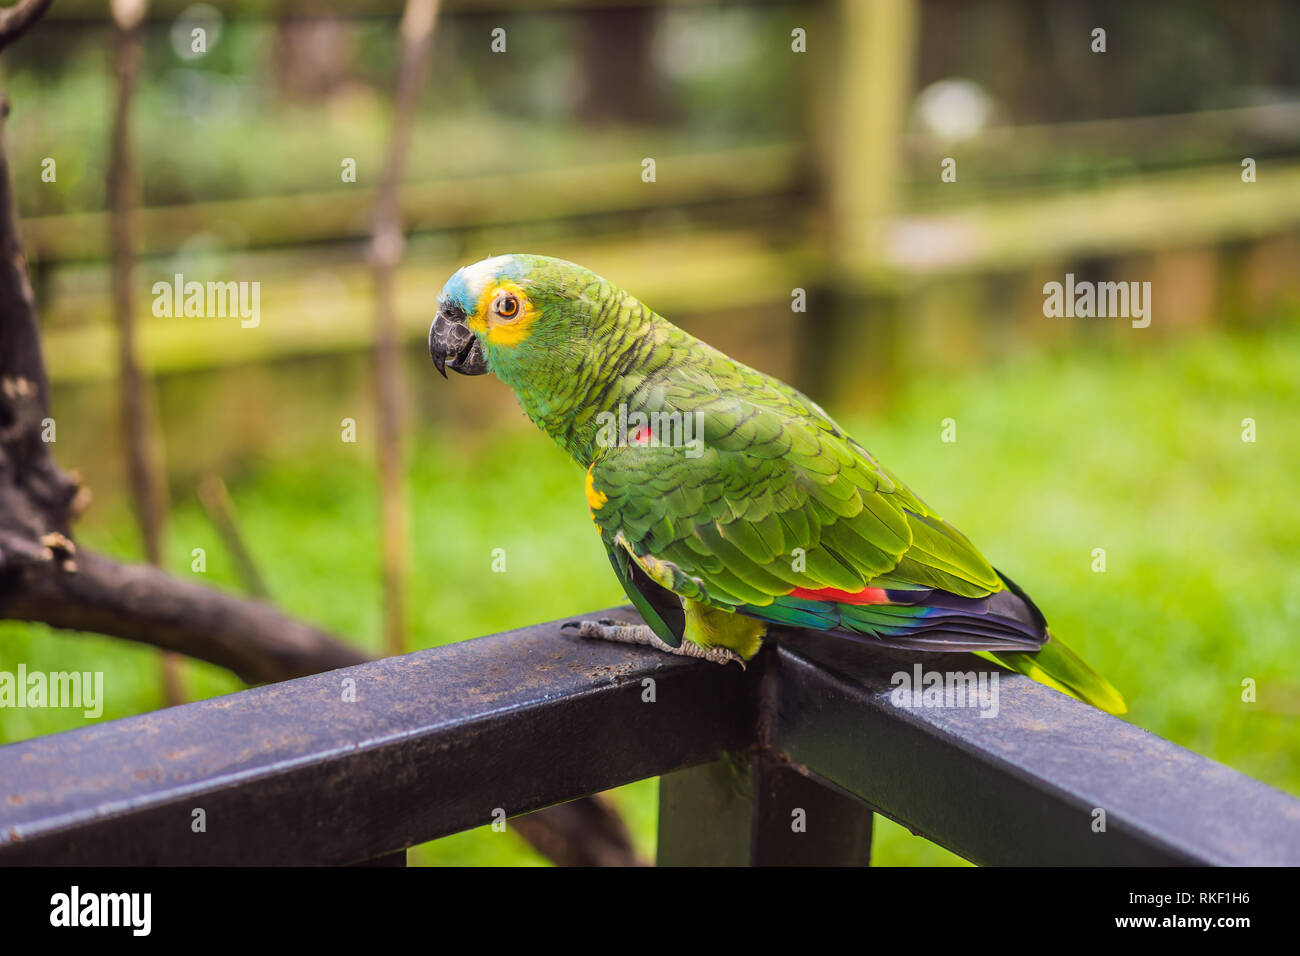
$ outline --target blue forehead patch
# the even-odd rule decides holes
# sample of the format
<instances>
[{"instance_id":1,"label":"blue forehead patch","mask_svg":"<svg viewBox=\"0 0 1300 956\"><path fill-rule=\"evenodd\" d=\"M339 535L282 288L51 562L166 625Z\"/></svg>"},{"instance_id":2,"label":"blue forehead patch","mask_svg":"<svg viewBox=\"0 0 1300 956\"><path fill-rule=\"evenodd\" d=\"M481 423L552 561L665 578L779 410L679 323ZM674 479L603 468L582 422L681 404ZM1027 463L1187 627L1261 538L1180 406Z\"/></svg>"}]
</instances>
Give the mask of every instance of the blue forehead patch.
<instances>
[{"instance_id":1,"label":"blue forehead patch","mask_svg":"<svg viewBox=\"0 0 1300 956\"><path fill-rule=\"evenodd\" d=\"M519 281L527 274L530 266L518 255L503 255L482 260L457 270L446 283L439 297L439 301L449 301L458 305L468 314L472 314L483 290L490 284L504 278Z\"/></svg>"}]
</instances>

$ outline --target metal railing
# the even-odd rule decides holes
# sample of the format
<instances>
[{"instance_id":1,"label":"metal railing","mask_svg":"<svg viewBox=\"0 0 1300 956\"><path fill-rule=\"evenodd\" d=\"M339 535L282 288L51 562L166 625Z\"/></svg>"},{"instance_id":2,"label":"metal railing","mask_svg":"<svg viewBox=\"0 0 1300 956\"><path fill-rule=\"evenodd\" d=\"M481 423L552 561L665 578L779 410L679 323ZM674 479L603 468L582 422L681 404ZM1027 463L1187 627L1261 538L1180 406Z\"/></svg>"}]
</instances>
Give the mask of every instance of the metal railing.
<instances>
[{"instance_id":1,"label":"metal railing","mask_svg":"<svg viewBox=\"0 0 1300 956\"><path fill-rule=\"evenodd\" d=\"M916 657L801 633L782 634L746 671L578 637L557 621L0 747L0 864L346 864L379 859L400 863L410 845L655 775L661 780L658 858L661 864L862 864L869 859L873 811L882 813L970 860L987 864L1300 864L1300 801L1018 675L1000 674L997 716L987 720L976 707L899 706L891 700L893 673L911 671ZM989 665L965 654L922 657L927 671L987 671Z\"/></svg>"}]
</instances>

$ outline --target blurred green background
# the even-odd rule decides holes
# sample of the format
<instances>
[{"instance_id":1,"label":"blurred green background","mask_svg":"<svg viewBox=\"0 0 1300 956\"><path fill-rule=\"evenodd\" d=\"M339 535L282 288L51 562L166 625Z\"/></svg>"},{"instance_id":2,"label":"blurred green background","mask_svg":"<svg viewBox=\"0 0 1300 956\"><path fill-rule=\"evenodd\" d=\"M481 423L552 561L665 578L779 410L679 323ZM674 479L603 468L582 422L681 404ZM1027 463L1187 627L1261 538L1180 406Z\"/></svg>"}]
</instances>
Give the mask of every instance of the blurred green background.
<instances>
[{"instance_id":1,"label":"blurred green background","mask_svg":"<svg viewBox=\"0 0 1300 956\"><path fill-rule=\"evenodd\" d=\"M404 349L412 526L409 647L434 646L623 602L587 513L579 470L528 423L495 379L441 381L422 346L438 290L453 268L492 253L528 250L582 261L715 346L805 389L1030 592L1059 632L1127 695L1134 724L1300 795L1300 683L1293 657L1300 612L1300 504L1293 493L1300 449L1300 7L1285 3L923 3L445 3L407 170L403 212L410 235L397 290ZM206 549L205 583L238 590L239 576L194 493L209 474L227 481L246 540L277 604L378 654L382 646L378 498L370 355L374 309L365 238L391 120L398 3L150 4L134 133L143 194L137 279L143 356L157 389L172 506L166 566L189 577L193 548ZM58 0L48 19L0 62L12 110L6 135L44 329L61 466L80 469L96 498L76 530L84 544L125 559L143 554L126 495L109 291L104 182L112 96L110 41L103 4ZM162 706L156 653L123 641L0 622L0 669L105 671L106 720ZM179 271L188 277L262 282L262 323L151 316L149 286ZM1153 283L1153 323L1044 317L1042 284L1065 276ZM515 834L478 830L412 849L412 864L544 863ZM905 865L962 861L882 820L872 860ZM0 710L0 743L80 726L80 711ZM643 852L654 852L655 781L614 793ZM237 691L240 682L217 667L186 662L184 685L191 698ZM188 50L193 25L207 29L207 53ZM507 53L491 53L491 30L506 30ZM40 180L43 158L57 159L57 182ZM356 443L340 441L342 419L358 422ZM340 180L343 159L356 159L357 183ZM1092 53L1094 28L1106 29L1107 52ZM793 289L807 291L807 312L791 311ZM943 159L956 159L957 181L940 180ZM656 159L656 182L641 181L644 158ZM492 573L495 548L507 552L507 572ZM1257 702L1242 702L1244 679L1257 682ZM1245 157L1256 160L1256 182L1242 182ZM806 31L806 53L792 50L792 30ZM956 442L941 441L944 420L956 422Z\"/></svg>"}]
</instances>

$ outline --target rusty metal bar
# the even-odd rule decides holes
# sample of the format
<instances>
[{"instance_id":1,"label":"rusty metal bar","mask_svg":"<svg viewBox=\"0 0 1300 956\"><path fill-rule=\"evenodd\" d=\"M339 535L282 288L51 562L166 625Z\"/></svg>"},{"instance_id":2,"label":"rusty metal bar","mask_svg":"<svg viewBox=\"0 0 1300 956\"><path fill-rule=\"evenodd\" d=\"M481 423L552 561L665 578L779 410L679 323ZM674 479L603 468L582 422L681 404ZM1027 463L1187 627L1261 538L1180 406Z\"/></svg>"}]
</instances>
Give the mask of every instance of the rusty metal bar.
<instances>
[{"instance_id":1,"label":"rusty metal bar","mask_svg":"<svg viewBox=\"0 0 1300 956\"><path fill-rule=\"evenodd\" d=\"M982 718L980 708L900 706L891 701L891 676L920 662L936 672L988 669L970 655L908 656L808 634L784 634L747 672L640 648L585 641L551 623L0 747L0 864L297 864L400 863L402 850L412 844L647 777L661 774L660 860L667 864L853 864L867 861L873 808L975 862L990 864L1300 864L1300 801L1019 676L1000 672L997 717Z\"/></svg>"},{"instance_id":2,"label":"rusty metal bar","mask_svg":"<svg viewBox=\"0 0 1300 956\"><path fill-rule=\"evenodd\" d=\"M0 864L66 864L341 864L369 860L429 839L493 821L498 809L511 816L700 762L747 744L755 718L751 687L740 670L581 638L557 622L366 664L46 737L0 747Z\"/></svg>"},{"instance_id":3,"label":"rusty metal bar","mask_svg":"<svg viewBox=\"0 0 1300 956\"><path fill-rule=\"evenodd\" d=\"M930 655L922 658L858 647L817 634L787 634L778 656L770 746L795 764L967 859L983 864L1048 865L1300 865L1300 800L1020 676L1000 673L997 717L983 718L974 707L899 707L890 701L893 674L910 671L918 658L928 670L943 672L987 671L990 665L970 655Z\"/></svg>"},{"instance_id":4,"label":"rusty metal bar","mask_svg":"<svg viewBox=\"0 0 1300 956\"><path fill-rule=\"evenodd\" d=\"M715 762L666 775L661 779L658 845L659 866L725 865L730 866L861 866L869 863L873 813L866 805L831 788L791 765L762 752L755 754L729 754Z\"/></svg>"}]
</instances>

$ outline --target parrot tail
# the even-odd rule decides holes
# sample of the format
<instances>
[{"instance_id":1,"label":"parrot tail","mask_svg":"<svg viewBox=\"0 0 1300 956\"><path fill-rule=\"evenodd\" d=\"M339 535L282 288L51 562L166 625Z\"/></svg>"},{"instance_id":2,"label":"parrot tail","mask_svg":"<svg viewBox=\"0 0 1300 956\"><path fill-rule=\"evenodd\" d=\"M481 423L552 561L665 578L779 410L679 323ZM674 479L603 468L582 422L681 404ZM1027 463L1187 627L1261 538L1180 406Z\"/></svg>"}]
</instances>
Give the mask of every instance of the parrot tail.
<instances>
[{"instance_id":1,"label":"parrot tail","mask_svg":"<svg viewBox=\"0 0 1300 956\"><path fill-rule=\"evenodd\" d=\"M1049 635L1049 641L1038 652L976 652L979 656L997 663L1054 689L1061 691L1113 715L1121 715L1127 712L1125 701L1117 690L1058 639Z\"/></svg>"},{"instance_id":2,"label":"parrot tail","mask_svg":"<svg viewBox=\"0 0 1300 956\"><path fill-rule=\"evenodd\" d=\"M1035 652L1009 652L998 651L976 652L978 656L992 661L1113 715L1121 715L1127 712L1127 706L1120 693L1067 646L1049 633L1043 615L1024 591L1004 574L998 572L999 576L1010 591L1022 600L1035 619L1041 624L1042 633L1046 640L1041 649Z\"/></svg>"},{"instance_id":3,"label":"parrot tail","mask_svg":"<svg viewBox=\"0 0 1300 956\"><path fill-rule=\"evenodd\" d=\"M1126 713L1126 704L1116 689L1048 631L1045 619L1033 601L1008 576L997 572L1005 587L983 598L962 597L936 588L899 588L879 577L862 591L848 592L827 588L814 590L796 588L765 606L740 606L739 611L774 624L821 631L882 647L932 651L969 651L1114 715Z\"/></svg>"}]
</instances>

